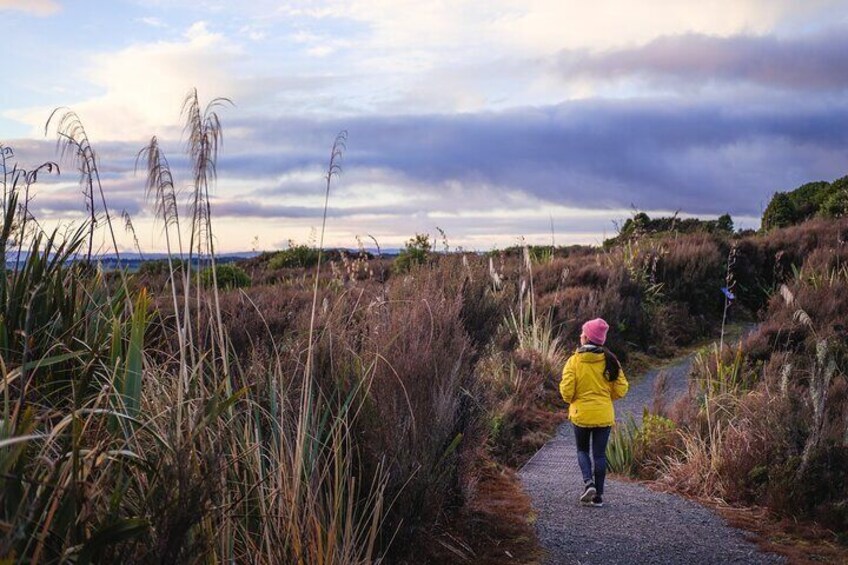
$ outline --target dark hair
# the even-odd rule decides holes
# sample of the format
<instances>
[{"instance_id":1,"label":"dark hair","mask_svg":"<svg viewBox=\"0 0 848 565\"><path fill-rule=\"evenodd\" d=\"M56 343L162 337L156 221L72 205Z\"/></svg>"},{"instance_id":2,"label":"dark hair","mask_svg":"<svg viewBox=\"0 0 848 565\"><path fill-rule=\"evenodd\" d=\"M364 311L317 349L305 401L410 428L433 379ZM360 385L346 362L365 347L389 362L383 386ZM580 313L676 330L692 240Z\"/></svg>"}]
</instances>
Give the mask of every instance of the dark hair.
<instances>
[{"instance_id":1,"label":"dark hair","mask_svg":"<svg viewBox=\"0 0 848 565\"><path fill-rule=\"evenodd\" d=\"M617 357L607 348L603 348L603 351L605 359L605 364L604 375L606 376L607 380L611 382L617 380L622 370L621 365Z\"/></svg>"}]
</instances>

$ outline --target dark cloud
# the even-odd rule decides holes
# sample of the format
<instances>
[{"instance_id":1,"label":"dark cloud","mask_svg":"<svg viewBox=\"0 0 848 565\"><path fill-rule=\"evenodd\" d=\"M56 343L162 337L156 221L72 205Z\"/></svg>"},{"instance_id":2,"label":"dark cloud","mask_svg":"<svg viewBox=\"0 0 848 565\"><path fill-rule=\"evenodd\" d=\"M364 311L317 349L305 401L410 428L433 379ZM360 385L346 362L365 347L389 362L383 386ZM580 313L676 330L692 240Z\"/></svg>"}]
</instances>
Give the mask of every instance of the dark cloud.
<instances>
[{"instance_id":1,"label":"dark cloud","mask_svg":"<svg viewBox=\"0 0 848 565\"><path fill-rule=\"evenodd\" d=\"M212 204L212 211L215 216L232 218L247 217L258 218L309 219L320 218L323 214L323 207L315 206L296 206L278 205L257 200L240 200L216 199ZM404 206L349 206L341 207L333 206L328 208L328 217L340 218L363 215L372 216L394 216L415 213L415 209Z\"/></svg>"},{"instance_id":2,"label":"dark cloud","mask_svg":"<svg viewBox=\"0 0 848 565\"><path fill-rule=\"evenodd\" d=\"M443 198L458 198L456 205L463 205L463 189L484 185L504 195L518 190L548 202L588 208L627 207L632 203L643 209L676 209L699 214L733 213L758 215L763 202L776 190L788 189L811 179L832 179L844 173L843 152L848 142L848 101L824 104L812 99L791 105L776 97L769 102L689 102L673 99L572 102L554 106L495 113L420 116L360 117L344 121L270 120L238 123L252 131L252 147L290 146L301 139L295 156L282 152L265 161L245 147L245 156L231 160L248 168L222 171L222 175L251 175L256 161L261 174L282 173L310 161L321 164L336 132L345 127L350 134L345 162L346 174L367 185L368 170L388 170L413 187L425 187ZM262 188L265 198L287 193L286 181Z\"/></svg>"},{"instance_id":3,"label":"dark cloud","mask_svg":"<svg viewBox=\"0 0 848 565\"><path fill-rule=\"evenodd\" d=\"M46 193L39 193L35 190L28 209L38 218L62 219L67 217L87 216L87 210L84 196L79 189L72 189ZM133 216L144 213L144 200L133 194L109 193L107 200L111 214L115 216L124 210ZM94 207L97 213L102 213L102 206L99 197Z\"/></svg>"},{"instance_id":4,"label":"dark cloud","mask_svg":"<svg viewBox=\"0 0 848 565\"><path fill-rule=\"evenodd\" d=\"M681 98L574 101L545 107L450 115L365 116L331 120L296 118L226 118L223 125L240 133L227 139L220 156L215 215L233 218L320 218L324 182L321 177L334 136L343 128L350 132L341 181L334 186L330 217L381 216L410 217L435 212L472 211L467 223L468 234L478 225L497 223L473 212L537 208L548 203L588 209L627 209L632 204L645 210L672 210L705 215L730 214L757 216L774 191L793 188L809 180L829 180L845 174L848 142L848 100L844 98L774 95L762 99L688 100ZM137 146L117 143L95 147L99 152L110 208L138 214L150 208L144 202L144 173L131 174ZM71 186L61 197L39 194L35 205L55 213L85 208L78 187ZM51 142L21 144L20 156L37 163L53 156ZM177 141L168 145L178 187L184 188L189 177ZM76 173L63 169L62 182L76 181ZM495 229L506 231L511 220L507 213ZM380 198L388 189L395 197L390 204Z\"/></svg>"},{"instance_id":5,"label":"dark cloud","mask_svg":"<svg viewBox=\"0 0 848 565\"><path fill-rule=\"evenodd\" d=\"M748 82L765 86L804 90L833 89L843 90L848 86L848 35L841 28L814 35L790 38L743 35L720 37L695 34L662 37L636 48L622 49L593 54L583 51L565 51L559 57L558 66L562 75L569 79L584 77L607 80L623 77L637 77L681 83L702 82Z\"/></svg>"}]
</instances>

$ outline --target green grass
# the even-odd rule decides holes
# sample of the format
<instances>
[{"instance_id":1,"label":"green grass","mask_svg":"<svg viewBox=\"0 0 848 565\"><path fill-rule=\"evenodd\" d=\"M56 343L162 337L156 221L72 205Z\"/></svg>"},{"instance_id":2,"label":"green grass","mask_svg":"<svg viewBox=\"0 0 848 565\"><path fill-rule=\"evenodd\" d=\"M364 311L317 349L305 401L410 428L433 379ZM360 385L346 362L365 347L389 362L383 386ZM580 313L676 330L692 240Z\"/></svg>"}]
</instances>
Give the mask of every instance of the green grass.
<instances>
[{"instance_id":1,"label":"green grass","mask_svg":"<svg viewBox=\"0 0 848 565\"><path fill-rule=\"evenodd\" d=\"M635 471L635 465L634 454L639 428L632 416L628 413L628 419L621 424L617 424L612 430L606 451L607 465L610 472L626 476L633 476Z\"/></svg>"}]
</instances>

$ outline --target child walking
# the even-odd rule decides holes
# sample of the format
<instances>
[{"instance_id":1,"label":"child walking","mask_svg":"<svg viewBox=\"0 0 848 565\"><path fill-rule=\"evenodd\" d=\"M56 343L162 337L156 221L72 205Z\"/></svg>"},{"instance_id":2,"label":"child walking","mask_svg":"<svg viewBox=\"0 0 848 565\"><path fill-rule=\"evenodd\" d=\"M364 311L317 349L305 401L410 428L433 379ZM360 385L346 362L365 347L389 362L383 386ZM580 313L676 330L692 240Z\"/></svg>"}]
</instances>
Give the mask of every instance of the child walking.
<instances>
[{"instance_id":1,"label":"child walking","mask_svg":"<svg viewBox=\"0 0 848 565\"><path fill-rule=\"evenodd\" d=\"M598 507L603 505L604 484L606 472L606 449L614 419L613 401L626 396L629 384L616 357L604 347L609 326L602 318L596 318L583 324L580 339L581 345L565 364L559 390L564 401L569 404L569 418L573 425L577 447L578 461L585 487L579 501L584 505Z\"/></svg>"}]
</instances>

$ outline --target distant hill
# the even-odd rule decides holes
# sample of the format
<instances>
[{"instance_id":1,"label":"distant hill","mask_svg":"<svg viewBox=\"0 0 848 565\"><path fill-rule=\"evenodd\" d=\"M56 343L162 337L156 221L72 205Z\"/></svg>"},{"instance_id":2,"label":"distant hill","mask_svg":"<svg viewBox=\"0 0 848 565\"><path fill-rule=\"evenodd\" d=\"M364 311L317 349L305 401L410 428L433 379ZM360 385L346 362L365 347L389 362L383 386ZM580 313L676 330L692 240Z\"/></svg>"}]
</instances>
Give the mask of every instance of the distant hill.
<instances>
[{"instance_id":1,"label":"distant hill","mask_svg":"<svg viewBox=\"0 0 848 565\"><path fill-rule=\"evenodd\" d=\"M165 262L169 256L165 253L150 253L140 254L136 252L121 253L119 258L113 253L101 255L92 258L92 262L99 263L107 270L113 270L119 267L127 268L131 271L137 271L143 263ZM268 251L264 252L247 251L243 252L233 252L220 255L216 255L216 263L225 264L246 261L251 261L259 264L265 262L271 257L280 253L282 251ZM6 266L12 268L17 261L23 263L27 257L26 252L22 252L19 257L15 251L6 253ZM357 249L339 249L324 249L327 256L331 258L343 252L353 256L361 252ZM385 257L395 257L400 251L399 247L380 249L380 254ZM366 248L364 252L374 256L378 255L376 249ZM196 267L202 260L194 257L193 262ZM81 260L85 257L79 256L75 260Z\"/></svg>"},{"instance_id":2,"label":"distant hill","mask_svg":"<svg viewBox=\"0 0 848 565\"><path fill-rule=\"evenodd\" d=\"M138 269L142 264L150 262L165 261L169 255L162 253L154 253L142 255L138 253L121 253L119 257L114 254L106 254L92 257L92 262L101 264L105 270L111 270L120 267L127 268L132 271ZM259 254L255 252L236 252L217 256L215 261L221 264L231 263L251 258ZM19 257L16 252L8 252L6 258L6 267L13 267L18 262L23 263L27 258L27 253L23 252ZM201 260L196 257L192 260L196 266ZM84 260L84 256L77 256L75 261Z\"/></svg>"}]
</instances>

